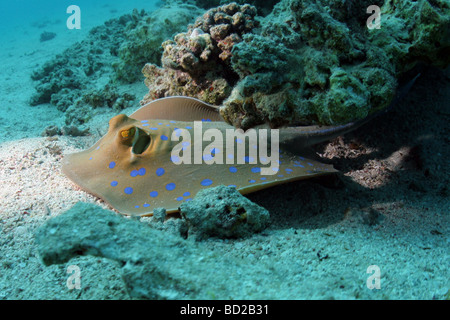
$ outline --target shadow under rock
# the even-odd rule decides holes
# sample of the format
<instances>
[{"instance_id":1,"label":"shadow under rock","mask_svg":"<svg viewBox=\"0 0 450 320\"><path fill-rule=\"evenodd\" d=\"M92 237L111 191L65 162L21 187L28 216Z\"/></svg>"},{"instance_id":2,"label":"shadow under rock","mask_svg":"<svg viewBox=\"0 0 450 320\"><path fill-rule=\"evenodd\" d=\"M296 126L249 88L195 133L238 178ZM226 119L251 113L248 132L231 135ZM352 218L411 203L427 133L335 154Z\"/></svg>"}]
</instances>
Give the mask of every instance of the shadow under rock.
<instances>
[{"instance_id":1,"label":"shadow under rock","mask_svg":"<svg viewBox=\"0 0 450 320\"><path fill-rule=\"evenodd\" d=\"M314 229L323 228L344 220L349 208L366 209L379 202L393 202L411 199L413 205L420 205L420 196L432 192L444 197L448 196L449 168L450 146L449 142L450 94L450 72L432 68L422 68L421 75L407 96L390 110L352 133L328 143L316 146L315 150L324 156L320 161L332 164L341 172L336 175L295 182L264 190L247 196L248 198L269 210L272 217L272 228L277 229L291 228ZM379 184L365 185L357 180L354 175L369 179L378 180ZM374 167L379 168L383 173L378 172Z\"/></svg>"}]
</instances>

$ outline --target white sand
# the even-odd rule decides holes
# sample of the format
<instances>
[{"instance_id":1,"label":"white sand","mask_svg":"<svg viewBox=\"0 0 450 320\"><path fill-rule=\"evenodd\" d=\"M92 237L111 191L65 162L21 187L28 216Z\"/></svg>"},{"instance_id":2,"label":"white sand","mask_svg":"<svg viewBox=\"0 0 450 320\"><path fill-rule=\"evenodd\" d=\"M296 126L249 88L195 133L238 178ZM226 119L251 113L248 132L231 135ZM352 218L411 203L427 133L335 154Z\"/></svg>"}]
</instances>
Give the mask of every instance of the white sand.
<instances>
[{"instance_id":1,"label":"white sand","mask_svg":"<svg viewBox=\"0 0 450 320\"><path fill-rule=\"evenodd\" d=\"M372 192L362 188L374 173L369 170L360 169L347 172L348 181L356 181L351 188L330 189L314 183L300 182L266 190L249 197L254 201L268 208L272 215L273 225L262 233L243 240L210 240L204 243L205 256L217 257L218 274L223 275L234 270L227 270L226 259L248 263L248 272L238 281L230 281L229 286L211 294L211 298L324 299L448 299L449 295L449 200L430 190L417 193L407 191L404 180L391 176L390 187L376 189ZM77 258L64 265L44 267L37 256L34 241L34 231L51 217L60 214L79 201L93 202L106 207L101 201L82 191L60 172L60 161L64 155L91 146L106 129L108 119L115 114L106 110L88 124L94 135L85 137L59 137L55 139L40 137L42 130L49 125L62 125L64 115L48 104L30 108L28 101L34 90L30 74L35 67L43 63L68 46L67 36L59 32L56 38L41 45L39 35L43 30L24 25L2 39L0 90L2 97L0 120L0 265L0 299L128 299L119 269L113 262L93 257ZM70 290L66 287L67 265L77 264L82 270L82 290ZM381 290L371 290L366 287L367 269L371 265L378 265L381 270ZM365 209L376 209L384 217L378 225L370 226L364 222ZM448 109L448 88L441 86L444 91L433 95L433 100ZM419 99L431 88L441 84L432 83L415 91L412 101ZM116 13L105 15L86 15L95 26ZM242 287L253 289L250 296L241 296ZM149 220L156 227L169 230L167 225ZM442 170L449 170L448 160L442 163ZM48 19L64 19L65 14ZM117 6L123 1L116 1L109 8ZM145 92L145 87L137 87L137 91ZM397 170L386 161L388 169ZM448 156L448 149L440 152Z\"/></svg>"}]
</instances>

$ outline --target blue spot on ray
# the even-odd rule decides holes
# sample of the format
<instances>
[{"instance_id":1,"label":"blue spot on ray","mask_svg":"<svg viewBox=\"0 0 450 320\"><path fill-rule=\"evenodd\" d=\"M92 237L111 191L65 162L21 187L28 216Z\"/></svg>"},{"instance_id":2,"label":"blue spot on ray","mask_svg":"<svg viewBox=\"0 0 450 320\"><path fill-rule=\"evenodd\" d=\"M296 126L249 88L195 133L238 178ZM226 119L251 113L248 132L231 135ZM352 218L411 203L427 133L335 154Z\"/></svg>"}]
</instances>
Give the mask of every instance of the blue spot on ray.
<instances>
[{"instance_id":1,"label":"blue spot on ray","mask_svg":"<svg viewBox=\"0 0 450 320\"><path fill-rule=\"evenodd\" d=\"M161 135L161 140L166 141L168 140L168 137L165 135Z\"/></svg>"},{"instance_id":2,"label":"blue spot on ray","mask_svg":"<svg viewBox=\"0 0 450 320\"><path fill-rule=\"evenodd\" d=\"M118 181L112 181L111 183L111 187L112 186L114 187L118 185Z\"/></svg>"},{"instance_id":3,"label":"blue spot on ray","mask_svg":"<svg viewBox=\"0 0 450 320\"><path fill-rule=\"evenodd\" d=\"M237 168L235 167L230 167L229 170L231 173L236 173L237 172Z\"/></svg>"},{"instance_id":4,"label":"blue spot on ray","mask_svg":"<svg viewBox=\"0 0 450 320\"><path fill-rule=\"evenodd\" d=\"M254 173L258 173L262 170L258 167L255 167L250 170Z\"/></svg>"},{"instance_id":5,"label":"blue spot on ray","mask_svg":"<svg viewBox=\"0 0 450 320\"><path fill-rule=\"evenodd\" d=\"M146 169L145 168L141 168L138 170L138 174L141 176L144 176L146 173Z\"/></svg>"},{"instance_id":6,"label":"blue spot on ray","mask_svg":"<svg viewBox=\"0 0 450 320\"><path fill-rule=\"evenodd\" d=\"M158 192L156 191L152 191L151 193L150 191L150 196L154 198L158 196Z\"/></svg>"},{"instance_id":7,"label":"blue spot on ray","mask_svg":"<svg viewBox=\"0 0 450 320\"><path fill-rule=\"evenodd\" d=\"M111 163L110 161L109 168L112 169L116 166L116 164L113 160Z\"/></svg>"},{"instance_id":8,"label":"blue spot on ray","mask_svg":"<svg viewBox=\"0 0 450 320\"><path fill-rule=\"evenodd\" d=\"M190 192L185 192L183 195L184 197L189 196L190 196Z\"/></svg>"},{"instance_id":9,"label":"blue spot on ray","mask_svg":"<svg viewBox=\"0 0 450 320\"><path fill-rule=\"evenodd\" d=\"M175 183L170 183L166 185L166 190L171 191L175 189L176 187Z\"/></svg>"},{"instance_id":10,"label":"blue spot on ray","mask_svg":"<svg viewBox=\"0 0 450 320\"><path fill-rule=\"evenodd\" d=\"M162 176L165 172L166 171L162 168L158 168L156 171L156 175L158 176Z\"/></svg>"},{"instance_id":11,"label":"blue spot on ray","mask_svg":"<svg viewBox=\"0 0 450 320\"><path fill-rule=\"evenodd\" d=\"M214 182L210 179L204 179L201 183L202 186L209 186Z\"/></svg>"},{"instance_id":12,"label":"blue spot on ray","mask_svg":"<svg viewBox=\"0 0 450 320\"><path fill-rule=\"evenodd\" d=\"M136 177L138 175L138 171L136 170L132 170L130 174L131 177Z\"/></svg>"},{"instance_id":13,"label":"blue spot on ray","mask_svg":"<svg viewBox=\"0 0 450 320\"><path fill-rule=\"evenodd\" d=\"M133 188L129 187L126 187L124 190L125 193L128 194L132 194L133 192Z\"/></svg>"}]
</instances>

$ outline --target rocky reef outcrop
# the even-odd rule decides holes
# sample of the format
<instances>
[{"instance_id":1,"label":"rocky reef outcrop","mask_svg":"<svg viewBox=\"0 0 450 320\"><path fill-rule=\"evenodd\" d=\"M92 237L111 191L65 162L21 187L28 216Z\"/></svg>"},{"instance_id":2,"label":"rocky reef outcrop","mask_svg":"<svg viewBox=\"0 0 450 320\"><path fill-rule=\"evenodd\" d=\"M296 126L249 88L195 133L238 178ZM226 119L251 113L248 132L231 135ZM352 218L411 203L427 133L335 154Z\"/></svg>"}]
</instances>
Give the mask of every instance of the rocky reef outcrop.
<instances>
[{"instance_id":1,"label":"rocky reef outcrop","mask_svg":"<svg viewBox=\"0 0 450 320\"><path fill-rule=\"evenodd\" d=\"M256 125L266 123L273 127L316 124L330 125L339 124L361 119L388 106L395 96L399 77L421 62L440 67L447 66L450 61L450 6L447 1L439 0L408 1L404 0L369 1L331 0L281 0L267 17L258 17L251 6L229 4L210 10L184 33L176 35L173 40L165 42L161 68L149 63L143 69L149 91L141 103L165 96L176 95L192 96L213 104L222 105L221 113L225 120L236 127L247 129ZM374 4L381 8L381 29L369 29L367 8ZM242 13L245 19L244 29L234 27L233 23ZM231 8L240 8L236 11L226 12ZM252 23L247 27L247 21Z\"/></svg>"},{"instance_id":2,"label":"rocky reef outcrop","mask_svg":"<svg viewBox=\"0 0 450 320\"><path fill-rule=\"evenodd\" d=\"M189 26L187 32L178 34L171 40L165 41L162 45L164 50L161 61L162 68L153 63L146 64L143 70L146 84L149 88L149 92L140 103L144 104L154 99L168 96L181 95L195 97L212 104L220 104L229 96L234 85L238 81L238 76L231 68L231 51L236 44L242 41L242 37L258 26L255 7L248 5L240 5L233 3L216 8L210 9Z\"/></svg>"}]
</instances>

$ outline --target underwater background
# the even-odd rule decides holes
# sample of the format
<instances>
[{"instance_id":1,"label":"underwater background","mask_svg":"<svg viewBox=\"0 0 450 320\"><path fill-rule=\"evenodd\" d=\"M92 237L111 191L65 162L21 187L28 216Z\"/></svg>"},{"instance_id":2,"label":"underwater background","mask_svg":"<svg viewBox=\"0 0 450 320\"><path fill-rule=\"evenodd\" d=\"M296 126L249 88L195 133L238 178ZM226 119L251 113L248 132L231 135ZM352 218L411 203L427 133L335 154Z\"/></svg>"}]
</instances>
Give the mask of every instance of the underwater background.
<instances>
[{"instance_id":1,"label":"underwater background","mask_svg":"<svg viewBox=\"0 0 450 320\"><path fill-rule=\"evenodd\" d=\"M346 0L214 1L46 1L0 1L1 48L0 107L0 299L399 299L450 299L449 267L450 71L450 6L448 1L352 1ZM189 205L192 212L204 212L202 205L219 206L216 199L224 195L246 216L257 211L258 227L248 227L252 220L245 218L239 228L222 220L212 229L205 230L184 215L169 218L160 213L138 219L123 218L101 199L81 189L60 171L64 156L89 148L107 133L109 120L122 112L128 116L153 99L179 95L193 97L222 108L222 115L229 124L246 129L265 123L273 128L306 125L339 125L377 114L359 128L345 135L314 145L307 155L340 171L336 174L278 185L243 196L219 189L204 194ZM381 8L380 29L369 29L367 8L373 4ZM81 8L80 29L68 29L73 11L65 12L71 4Z\"/></svg>"}]
</instances>

